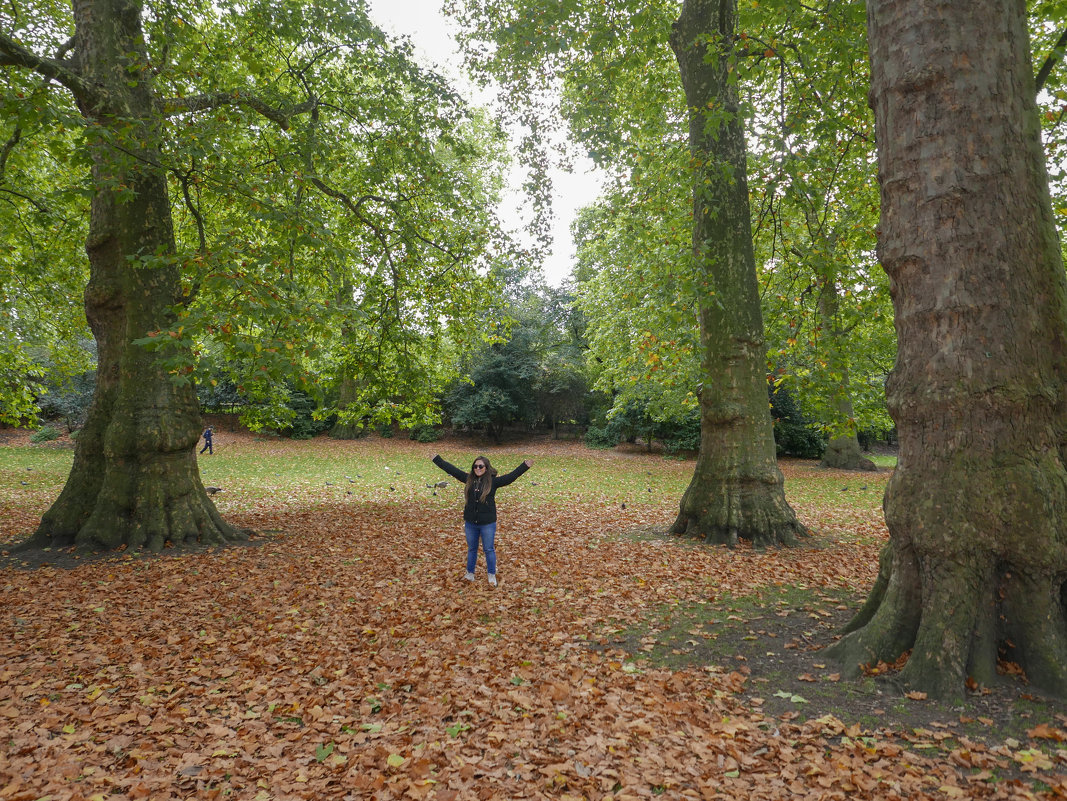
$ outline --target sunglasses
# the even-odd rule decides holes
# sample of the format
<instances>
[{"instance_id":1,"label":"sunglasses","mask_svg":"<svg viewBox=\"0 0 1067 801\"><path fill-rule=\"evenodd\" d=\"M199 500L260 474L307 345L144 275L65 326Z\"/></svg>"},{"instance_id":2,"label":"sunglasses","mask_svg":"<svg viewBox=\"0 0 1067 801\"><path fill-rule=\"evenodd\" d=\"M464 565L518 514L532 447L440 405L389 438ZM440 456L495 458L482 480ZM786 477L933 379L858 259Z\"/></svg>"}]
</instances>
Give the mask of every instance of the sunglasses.
<instances>
[{"instance_id":1,"label":"sunglasses","mask_svg":"<svg viewBox=\"0 0 1067 801\"><path fill-rule=\"evenodd\" d=\"M484 464L475 464L473 467L474 470L484 470L486 469Z\"/></svg>"}]
</instances>

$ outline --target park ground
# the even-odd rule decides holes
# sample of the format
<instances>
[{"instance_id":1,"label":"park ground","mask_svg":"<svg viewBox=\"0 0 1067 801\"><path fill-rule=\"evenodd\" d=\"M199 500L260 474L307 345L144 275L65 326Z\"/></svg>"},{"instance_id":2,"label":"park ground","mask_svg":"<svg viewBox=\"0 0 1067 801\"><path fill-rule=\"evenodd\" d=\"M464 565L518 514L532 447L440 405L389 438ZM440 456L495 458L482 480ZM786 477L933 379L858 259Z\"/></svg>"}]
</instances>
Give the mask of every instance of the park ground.
<instances>
[{"instance_id":1,"label":"park ground","mask_svg":"<svg viewBox=\"0 0 1067 801\"><path fill-rule=\"evenodd\" d=\"M822 652L856 610L876 576L878 551L888 537L879 509L888 471L864 475L825 470L810 462L783 461L789 499L814 536L800 548L763 551L706 547L665 535L694 463L635 450L591 451L578 444L536 440L492 448L454 439L426 445L400 439L290 441L222 430L200 468L226 518L259 532L249 546L158 557L132 553L106 558L68 552L10 553L61 490L72 456L63 444L31 445L21 433L6 431L0 448L0 786L0 799L610 799L1067 798L1067 716L1063 705L1035 694L1007 664L1003 686L977 689L959 704L940 704L896 685L886 665L852 681ZM499 587L488 586L482 561L474 584L462 580L461 488L429 463L436 452L463 466L483 451L503 473L530 457L535 467L515 484L499 491Z\"/></svg>"}]
</instances>

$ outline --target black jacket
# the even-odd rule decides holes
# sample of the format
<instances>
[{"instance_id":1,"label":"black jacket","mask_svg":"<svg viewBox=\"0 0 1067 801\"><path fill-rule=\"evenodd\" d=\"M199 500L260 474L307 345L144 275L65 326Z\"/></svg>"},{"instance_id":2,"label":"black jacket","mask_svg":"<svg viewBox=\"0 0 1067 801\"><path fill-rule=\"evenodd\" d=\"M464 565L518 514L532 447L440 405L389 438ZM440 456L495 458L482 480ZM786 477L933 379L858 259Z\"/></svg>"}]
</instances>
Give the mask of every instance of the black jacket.
<instances>
[{"instance_id":1,"label":"black jacket","mask_svg":"<svg viewBox=\"0 0 1067 801\"><path fill-rule=\"evenodd\" d=\"M482 481L491 478L492 484L491 488L484 500L480 500L481 493L477 484L466 499L463 515L463 521L482 525L496 522L497 516L495 502L495 493L498 488L510 484L529 469L524 462L509 474L489 477L483 476ZM449 463L438 455L434 457L433 462L441 469L461 482L466 483L468 477L468 473Z\"/></svg>"}]
</instances>

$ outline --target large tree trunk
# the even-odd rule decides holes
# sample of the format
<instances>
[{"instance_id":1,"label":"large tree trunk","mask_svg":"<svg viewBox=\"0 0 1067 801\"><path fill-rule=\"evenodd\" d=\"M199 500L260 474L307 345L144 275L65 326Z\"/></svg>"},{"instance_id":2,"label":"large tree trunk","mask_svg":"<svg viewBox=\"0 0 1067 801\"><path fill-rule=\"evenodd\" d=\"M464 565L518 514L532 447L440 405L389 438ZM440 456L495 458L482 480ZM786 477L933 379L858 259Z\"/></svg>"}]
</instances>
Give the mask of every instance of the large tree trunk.
<instances>
[{"instance_id":1,"label":"large tree trunk","mask_svg":"<svg viewBox=\"0 0 1067 801\"><path fill-rule=\"evenodd\" d=\"M834 428L821 461L822 466L837 469L863 471L876 471L876 465L862 455L857 433L849 382L849 368L847 354L847 335L841 328L838 321L840 299L836 282L833 278L821 277L820 282L819 307L823 346L826 356L827 368L833 383L831 402L834 414L833 421Z\"/></svg>"},{"instance_id":2,"label":"large tree trunk","mask_svg":"<svg viewBox=\"0 0 1067 801\"><path fill-rule=\"evenodd\" d=\"M885 510L891 539L883 554L880 578L866 606L834 652L849 667L881 660L889 663L911 649L902 679L939 698L961 695L968 676L983 684L996 681L998 653L1019 663L1034 686L1067 695L1067 528L1067 472L1064 465L1064 360L1067 353L1067 285L1052 216L1035 102L1024 0L933 2L926 0L868 0L868 17L882 197L880 259L891 280L900 352L886 391L900 437L899 464L886 491Z\"/></svg>"},{"instance_id":3,"label":"large tree trunk","mask_svg":"<svg viewBox=\"0 0 1067 801\"><path fill-rule=\"evenodd\" d=\"M83 0L75 2L76 54L80 75L93 85L106 88L105 100L91 103L79 97L80 110L91 122L94 194L87 247L91 276L85 295L87 317L98 346L97 386L85 427L78 437L71 474L58 500L43 517L30 545L76 545L99 550L127 546L159 551L167 543L218 543L245 536L224 522L202 488L194 449L200 432L199 410L192 383L176 383L153 352L130 343L172 324L172 308L180 301L181 293L165 174L159 165L158 125L141 27L142 6L133 0Z\"/></svg>"},{"instance_id":4,"label":"large tree trunk","mask_svg":"<svg viewBox=\"0 0 1067 801\"><path fill-rule=\"evenodd\" d=\"M782 475L777 466L767 395L766 354L751 235L743 124L738 108L736 77L731 70L737 0L686 0L671 35L690 112L689 137L694 173L694 256L704 278L700 303L700 330L705 381L700 394L702 431L700 451L692 480L681 501L680 513L671 531L711 542L734 545L740 537L758 545L793 544L805 531L785 499Z\"/></svg>"},{"instance_id":5,"label":"large tree trunk","mask_svg":"<svg viewBox=\"0 0 1067 801\"><path fill-rule=\"evenodd\" d=\"M344 439L349 440L358 439L367 435L367 429L363 422L342 422L338 420L330 430L330 436L337 439ZM344 411L358 399L358 388L357 379L350 375L344 375L340 381L338 409Z\"/></svg>"}]
</instances>

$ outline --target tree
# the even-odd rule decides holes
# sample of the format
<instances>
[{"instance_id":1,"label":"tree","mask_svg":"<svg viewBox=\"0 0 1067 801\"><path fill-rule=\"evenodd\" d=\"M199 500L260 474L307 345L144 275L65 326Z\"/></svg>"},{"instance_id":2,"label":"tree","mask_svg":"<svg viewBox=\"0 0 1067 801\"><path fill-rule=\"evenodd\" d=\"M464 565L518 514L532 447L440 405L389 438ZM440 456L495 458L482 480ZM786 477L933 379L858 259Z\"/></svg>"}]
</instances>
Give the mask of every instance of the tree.
<instances>
[{"instance_id":1,"label":"tree","mask_svg":"<svg viewBox=\"0 0 1067 801\"><path fill-rule=\"evenodd\" d=\"M545 286L542 279L525 265L503 265L495 272L501 289L492 316L505 322L491 333L493 342L471 356L465 364L465 377L453 383L445 398L448 415L454 425L484 429L497 441L506 426L515 423L533 425L542 420L558 434L558 422L581 415L584 411L586 387L580 368L580 355L569 296L566 291Z\"/></svg>"},{"instance_id":2,"label":"tree","mask_svg":"<svg viewBox=\"0 0 1067 801\"><path fill-rule=\"evenodd\" d=\"M693 165L693 257L702 273L699 314L704 383L701 389L701 448L692 480L681 501L681 510L671 532L731 545L742 537L758 545L792 544L806 532L785 499L783 477L777 465L766 391L766 353L750 225L745 138L734 71L736 0L685 0L670 38L677 57L689 112L689 144Z\"/></svg>"},{"instance_id":3,"label":"tree","mask_svg":"<svg viewBox=\"0 0 1067 801\"><path fill-rule=\"evenodd\" d=\"M509 340L488 346L472 358L467 371L470 380L457 380L447 394L446 403L449 418L455 426L484 429L495 441L499 441L506 426L518 422L532 423L536 407L536 399L531 389L539 374L539 368L535 355L530 348L530 333L527 329L512 330Z\"/></svg>"},{"instance_id":4,"label":"tree","mask_svg":"<svg viewBox=\"0 0 1067 801\"><path fill-rule=\"evenodd\" d=\"M887 390L900 441L900 457L883 504L891 538L882 555L880 575L865 605L833 652L850 668L909 655L901 679L937 697L959 696L966 682L995 683L998 659L1016 661L1034 686L1067 696L1067 448L1064 383L1067 373L1067 285L1050 202L1023 1L988 0L932 4L918 0L876 0L868 3L873 105L876 117L882 205L879 257L892 282L899 353Z\"/></svg>"},{"instance_id":5,"label":"tree","mask_svg":"<svg viewBox=\"0 0 1067 801\"><path fill-rule=\"evenodd\" d=\"M670 256L678 262L693 260L692 269L683 269L697 305L702 330L700 399L707 435L690 489L683 499L674 530L717 542L735 542L739 536L761 544L793 542L803 528L786 502L775 456L766 396L766 362L749 219L743 127L737 101L736 3L686 2L670 39L678 61L671 67L667 38L669 21L679 8L676 2L602 4L582 2L539 6L534 14L524 13L519 4L466 0L462 20L472 39L491 40L493 47L468 46L468 55L476 68L501 80L512 94L516 117L525 122L536 116L537 102L558 83L563 91L563 112L574 136L599 162L610 164L624 182L631 173L643 172L646 156L657 152L667 136L679 141L688 119L689 155L680 172L695 190L689 223L691 258L682 243ZM678 93L679 66L685 98Z\"/></svg>"},{"instance_id":6,"label":"tree","mask_svg":"<svg viewBox=\"0 0 1067 801\"><path fill-rule=\"evenodd\" d=\"M8 19L0 36L0 63L9 82L4 103L22 108L4 151L20 145L25 118L78 125L75 155L90 166L89 277L85 293L86 317L98 346L99 367L93 404L77 444L70 479L31 541L38 545L162 548L166 543L220 543L244 536L221 518L202 487L193 451L201 425L193 382L198 348L209 347L246 368L237 389L257 401L267 395L283 406L289 393L279 391L287 371L309 374L323 367L314 337L337 320L328 311L341 283L330 266L373 265L353 292L363 298L388 284L393 316L414 315L402 301L410 275L448 278L435 286L437 302L418 308L424 334L443 330L443 308L475 308L485 292L476 257L442 243L443 216L430 207L419 176L381 164L381 171L348 169L352 164L372 163L382 151L423 153L437 146L441 157L429 169L466 208L491 204L490 194L442 167L461 147L447 135L463 116L462 105L435 76L425 74L372 26L361 3L144 4L140 0L86 0L67 9L54 3L25 4L25 17ZM485 214L467 214L473 223L456 239L482 248L487 238ZM44 86L33 98L18 90L19 75L35 74ZM394 125L403 100L409 100L408 137ZM390 124L376 124L375 102L390 107ZM340 306L342 316L358 306L356 297ZM447 255L428 262L428 252Z\"/></svg>"},{"instance_id":7,"label":"tree","mask_svg":"<svg viewBox=\"0 0 1067 801\"><path fill-rule=\"evenodd\" d=\"M133 339L168 323L181 299L180 273L174 261L175 245L166 176L161 167L160 116L142 26L142 8L138 2L118 1L77 4L73 10L74 39L52 58L42 56L7 35L0 37L0 64L32 69L66 87L88 123L85 130L94 186L87 243L91 274L85 296L86 316L98 345L99 364L94 402L78 441L71 475L59 499L43 518L34 540L40 544L93 543L107 548L123 544L161 549L165 540L218 542L234 539L241 533L222 520L200 483L193 447L199 432L199 413L191 384L176 384L145 349L130 345ZM74 60L64 59L73 46Z\"/></svg>"}]
</instances>

